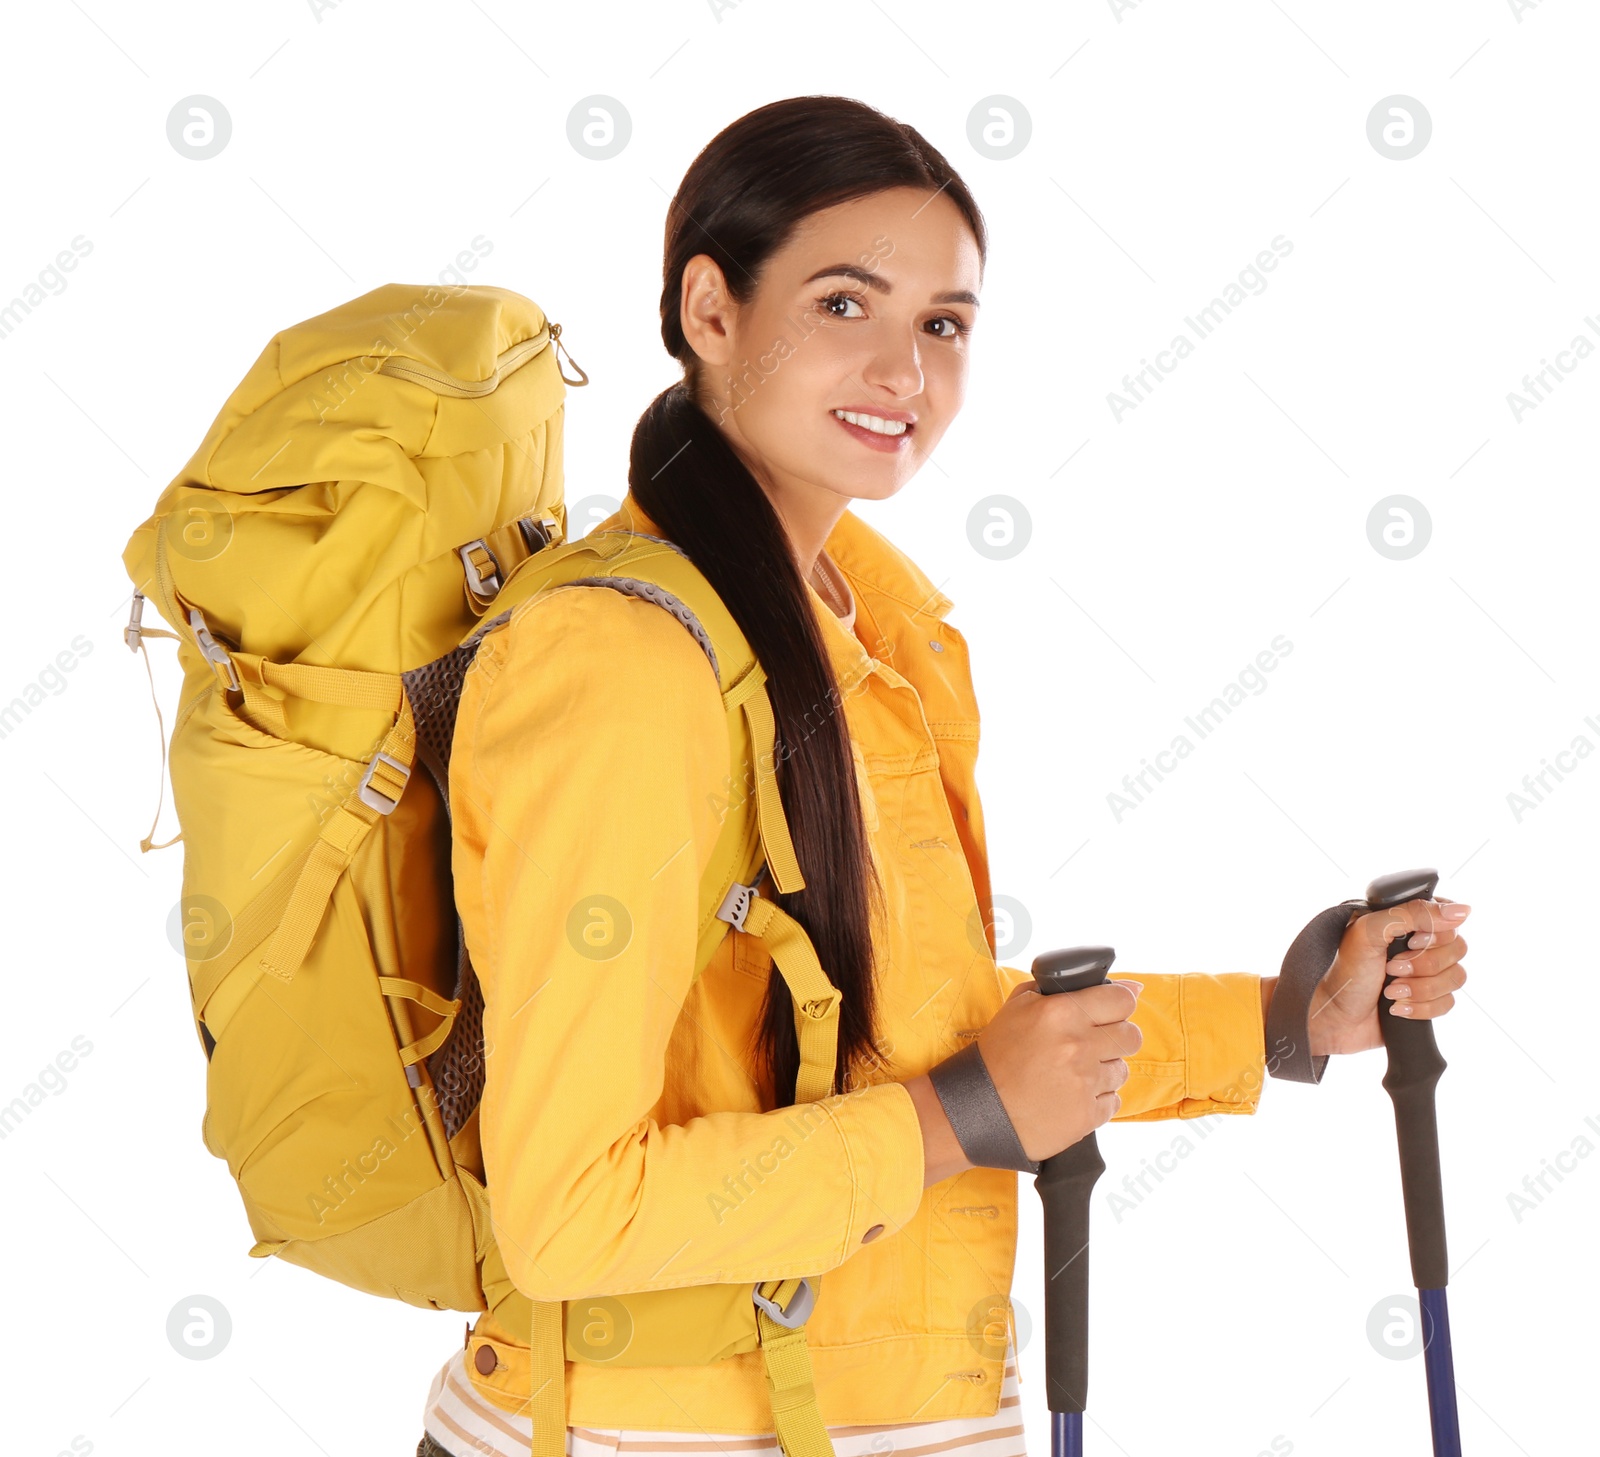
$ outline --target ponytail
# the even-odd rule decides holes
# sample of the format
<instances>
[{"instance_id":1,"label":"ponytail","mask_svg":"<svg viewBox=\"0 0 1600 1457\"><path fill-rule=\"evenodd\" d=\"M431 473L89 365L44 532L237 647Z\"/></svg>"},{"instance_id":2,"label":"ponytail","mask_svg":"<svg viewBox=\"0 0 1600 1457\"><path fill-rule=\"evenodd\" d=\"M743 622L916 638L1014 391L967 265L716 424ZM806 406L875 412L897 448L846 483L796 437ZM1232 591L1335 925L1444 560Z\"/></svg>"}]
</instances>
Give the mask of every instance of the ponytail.
<instances>
[{"instance_id":1,"label":"ponytail","mask_svg":"<svg viewBox=\"0 0 1600 1457\"><path fill-rule=\"evenodd\" d=\"M810 215L831 206L901 186L941 193L962 211L983 257L987 232L976 202L944 157L914 129L850 97L798 96L757 108L725 128L693 159L670 205L665 233L660 317L663 343L685 376L653 400L638 422L631 443L629 485L641 507L709 580L762 663L775 719L778 783L806 888L775 897L780 907L804 927L829 978L842 994L834 1092L850 1090L852 1064L886 1062L872 1038L876 1000L872 916L883 913L884 891L866 838L848 729L825 640L785 528L767 494L706 408L700 360L684 337L680 315L683 273L690 259L705 253L717 263L735 303L753 298L766 262ZM799 1062L791 996L781 975L772 975L757 1037L778 1105L792 1103Z\"/></svg>"},{"instance_id":2,"label":"ponytail","mask_svg":"<svg viewBox=\"0 0 1600 1457\"><path fill-rule=\"evenodd\" d=\"M804 926L825 972L843 994L833 1092L845 1090L852 1060L877 1057L872 1037L875 998L871 915L882 912L883 892L866 838L843 704L820 625L782 523L768 496L682 381L657 395L635 427L630 454L629 489L646 513L703 573L741 629L766 672L776 729L774 750L779 788L805 887L797 892L772 894L780 908ZM781 975L770 976L756 1047L781 1106L792 1102L800 1062L792 999Z\"/></svg>"}]
</instances>

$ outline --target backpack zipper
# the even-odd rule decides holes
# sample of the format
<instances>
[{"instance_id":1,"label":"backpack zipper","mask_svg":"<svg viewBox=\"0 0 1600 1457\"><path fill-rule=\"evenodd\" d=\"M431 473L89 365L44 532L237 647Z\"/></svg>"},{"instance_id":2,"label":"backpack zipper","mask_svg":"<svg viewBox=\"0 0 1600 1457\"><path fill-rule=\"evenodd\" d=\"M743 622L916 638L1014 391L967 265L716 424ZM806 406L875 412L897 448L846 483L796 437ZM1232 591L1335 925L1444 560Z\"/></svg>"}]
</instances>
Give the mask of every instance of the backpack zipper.
<instances>
[{"instance_id":1,"label":"backpack zipper","mask_svg":"<svg viewBox=\"0 0 1600 1457\"><path fill-rule=\"evenodd\" d=\"M546 349L559 338L559 325L547 324L539 334L512 346L497 357L496 368L491 376L481 381L464 380L411 359L388 355L379 366L377 372L427 386L440 395L455 398L480 398L494 392L502 382L523 365Z\"/></svg>"}]
</instances>

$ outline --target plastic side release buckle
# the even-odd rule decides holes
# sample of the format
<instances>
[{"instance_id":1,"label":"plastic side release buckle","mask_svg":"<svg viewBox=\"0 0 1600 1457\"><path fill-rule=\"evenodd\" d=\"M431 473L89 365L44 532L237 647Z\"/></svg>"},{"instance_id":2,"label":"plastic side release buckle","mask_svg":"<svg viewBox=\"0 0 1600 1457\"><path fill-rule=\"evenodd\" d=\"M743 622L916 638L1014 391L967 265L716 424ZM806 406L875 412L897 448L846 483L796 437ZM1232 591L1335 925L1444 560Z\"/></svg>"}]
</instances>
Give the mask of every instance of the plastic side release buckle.
<instances>
[{"instance_id":1,"label":"plastic side release buckle","mask_svg":"<svg viewBox=\"0 0 1600 1457\"><path fill-rule=\"evenodd\" d=\"M788 1329L794 1329L804 1324L811 1314L815 1303L815 1288L810 1278L802 1277L800 1286L793 1297L787 1310L782 1309L772 1300L762 1295L760 1287L763 1282L757 1282L753 1288L753 1298L756 1305L776 1323Z\"/></svg>"},{"instance_id":2,"label":"plastic side release buckle","mask_svg":"<svg viewBox=\"0 0 1600 1457\"><path fill-rule=\"evenodd\" d=\"M358 786L358 796L362 802L384 815L392 814L410 776L410 769L385 752L379 751L369 763ZM371 781L380 762L388 766L391 772L385 775L385 781L396 785L392 798L380 789L374 788Z\"/></svg>"},{"instance_id":3,"label":"plastic side release buckle","mask_svg":"<svg viewBox=\"0 0 1600 1457\"><path fill-rule=\"evenodd\" d=\"M240 691L240 683L227 650L220 645L209 631L198 608L190 608L189 621L199 649L205 659L210 663L223 685L231 691Z\"/></svg>"},{"instance_id":4,"label":"plastic side release buckle","mask_svg":"<svg viewBox=\"0 0 1600 1457\"><path fill-rule=\"evenodd\" d=\"M492 597L500 590L501 578L498 562L481 537L458 548L458 553L463 563L468 587L477 597L488 598Z\"/></svg>"}]
</instances>

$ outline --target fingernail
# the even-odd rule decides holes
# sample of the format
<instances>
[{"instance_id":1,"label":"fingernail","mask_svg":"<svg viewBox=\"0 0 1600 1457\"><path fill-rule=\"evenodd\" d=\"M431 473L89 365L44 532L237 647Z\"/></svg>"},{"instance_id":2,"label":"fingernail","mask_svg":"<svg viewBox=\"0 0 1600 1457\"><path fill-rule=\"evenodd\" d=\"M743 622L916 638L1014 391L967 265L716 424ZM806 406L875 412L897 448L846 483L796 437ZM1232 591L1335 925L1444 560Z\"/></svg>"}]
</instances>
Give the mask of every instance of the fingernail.
<instances>
[{"instance_id":1,"label":"fingernail","mask_svg":"<svg viewBox=\"0 0 1600 1457\"><path fill-rule=\"evenodd\" d=\"M1412 1012L1412 1008L1410 1003L1406 1001L1394 1001L1391 1006L1391 1014L1402 1016L1410 1016Z\"/></svg>"},{"instance_id":2,"label":"fingernail","mask_svg":"<svg viewBox=\"0 0 1600 1457\"><path fill-rule=\"evenodd\" d=\"M1452 921L1459 921L1465 918L1472 908L1470 904L1458 903L1443 907L1442 913L1445 919Z\"/></svg>"},{"instance_id":3,"label":"fingernail","mask_svg":"<svg viewBox=\"0 0 1600 1457\"><path fill-rule=\"evenodd\" d=\"M1429 947L1436 941L1432 932L1413 932L1408 941L1408 948L1413 949L1419 949Z\"/></svg>"},{"instance_id":4,"label":"fingernail","mask_svg":"<svg viewBox=\"0 0 1600 1457\"><path fill-rule=\"evenodd\" d=\"M1387 990L1387 994L1394 1000L1409 998L1411 994L1411 988L1407 985L1397 983L1390 986Z\"/></svg>"}]
</instances>

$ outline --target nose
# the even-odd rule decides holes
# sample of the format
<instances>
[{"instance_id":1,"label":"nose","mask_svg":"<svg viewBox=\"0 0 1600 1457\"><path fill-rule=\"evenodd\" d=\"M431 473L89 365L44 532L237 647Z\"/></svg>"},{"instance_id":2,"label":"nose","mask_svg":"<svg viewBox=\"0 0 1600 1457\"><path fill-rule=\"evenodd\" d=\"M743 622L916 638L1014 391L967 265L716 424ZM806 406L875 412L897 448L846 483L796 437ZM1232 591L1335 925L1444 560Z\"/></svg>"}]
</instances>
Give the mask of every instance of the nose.
<instances>
[{"instance_id":1,"label":"nose","mask_svg":"<svg viewBox=\"0 0 1600 1457\"><path fill-rule=\"evenodd\" d=\"M885 388L897 399L913 398L924 390L924 378L920 360L920 348L914 330L904 334L891 330L886 332L872 358L862 370L865 385Z\"/></svg>"}]
</instances>

